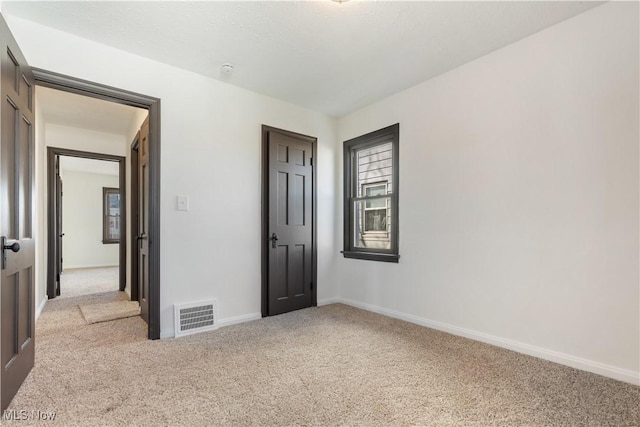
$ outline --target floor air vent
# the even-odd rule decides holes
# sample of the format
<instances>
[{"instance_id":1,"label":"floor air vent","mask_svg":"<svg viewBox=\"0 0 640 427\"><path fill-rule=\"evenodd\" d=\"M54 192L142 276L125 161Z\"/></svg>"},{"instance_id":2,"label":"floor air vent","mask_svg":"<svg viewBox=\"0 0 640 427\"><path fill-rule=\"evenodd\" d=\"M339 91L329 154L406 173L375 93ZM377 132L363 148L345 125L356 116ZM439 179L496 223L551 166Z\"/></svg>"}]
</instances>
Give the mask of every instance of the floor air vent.
<instances>
[{"instance_id":1,"label":"floor air vent","mask_svg":"<svg viewBox=\"0 0 640 427\"><path fill-rule=\"evenodd\" d=\"M217 318L216 301L210 301L187 304L174 305L175 319L175 336L177 337L205 331L217 328Z\"/></svg>"}]
</instances>

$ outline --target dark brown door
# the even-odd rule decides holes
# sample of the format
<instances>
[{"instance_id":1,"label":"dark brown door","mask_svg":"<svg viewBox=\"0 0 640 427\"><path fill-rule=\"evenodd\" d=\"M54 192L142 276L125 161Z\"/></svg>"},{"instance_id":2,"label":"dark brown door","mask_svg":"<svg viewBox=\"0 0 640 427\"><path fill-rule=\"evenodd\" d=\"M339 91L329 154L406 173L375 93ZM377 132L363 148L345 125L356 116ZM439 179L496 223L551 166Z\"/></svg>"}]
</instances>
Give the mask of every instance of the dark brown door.
<instances>
[{"instance_id":1,"label":"dark brown door","mask_svg":"<svg viewBox=\"0 0 640 427\"><path fill-rule=\"evenodd\" d=\"M149 123L147 118L142 125L140 130L138 148L138 238L138 293L141 311L141 316L148 324L148 303L149 281L149 245L148 232L149 220L148 216L149 208L149 156L148 152L149 144Z\"/></svg>"},{"instance_id":2,"label":"dark brown door","mask_svg":"<svg viewBox=\"0 0 640 427\"><path fill-rule=\"evenodd\" d=\"M130 168L131 172L130 191L132 203L131 216L131 241L135 243L132 244L130 257L131 273L131 281L130 288L132 301L139 301L139 271L138 267L139 257L139 246L137 243L139 221L138 172L138 158L139 136L139 131L132 144L130 152Z\"/></svg>"},{"instance_id":3,"label":"dark brown door","mask_svg":"<svg viewBox=\"0 0 640 427\"><path fill-rule=\"evenodd\" d=\"M54 211L56 228L54 231L56 238L56 247L55 251L56 255L56 295L59 296L61 291L61 277L63 270L63 235L64 237L63 228L63 200L62 202L63 193L62 180L60 174L60 156L56 156L56 189L55 212Z\"/></svg>"},{"instance_id":4,"label":"dark brown door","mask_svg":"<svg viewBox=\"0 0 640 427\"><path fill-rule=\"evenodd\" d=\"M1 52L0 143L0 235L2 239L2 264L0 276L1 354L0 383L1 409L6 409L34 364L34 325L35 321L34 294L35 243L33 237L34 146L33 133L34 124L33 101L33 77L23 56L4 21L0 16L0 33L3 44Z\"/></svg>"},{"instance_id":5,"label":"dark brown door","mask_svg":"<svg viewBox=\"0 0 640 427\"><path fill-rule=\"evenodd\" d=\"M313 229L312 224L313 214L313 188L312 143L309 138L286 132L271 129L267 131L268 147L268 233L266 237L268 264L268 315L275 315L311 306L313 301L312 292Z\"/></svg>"}]
</instances>

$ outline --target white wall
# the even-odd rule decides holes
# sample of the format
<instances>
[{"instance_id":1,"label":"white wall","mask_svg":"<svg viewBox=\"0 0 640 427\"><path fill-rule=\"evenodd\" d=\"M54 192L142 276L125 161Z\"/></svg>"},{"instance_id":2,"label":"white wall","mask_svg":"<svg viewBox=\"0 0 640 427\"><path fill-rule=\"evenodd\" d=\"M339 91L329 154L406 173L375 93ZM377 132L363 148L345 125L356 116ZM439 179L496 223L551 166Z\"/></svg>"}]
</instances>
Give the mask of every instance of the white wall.
<instances>
[{"instance_id":1,"label":"white wall","mask_svg":"<svg viewBox=\"0 0 640 427\"><path fill-rule=\"evenodd\" d=\"M394 123L400 122L400 260L399 265L347 259L339 260L340 295L343 301L628 381L637 383L640 357L639 278L639 104L638 3L608 3L348 116L339 121L340 142ZM341 194L339 182L334 189Z\"/></svg>"},{"instance_id":2,"label":"white wall","mask_svg":"<svg viewBox=\"0 0 640 427\"><path fill-rule=\"evenodd\" d=\"M103 187L119 188L119 176L63 170L63 231L65 235L63 241L63 269L115 266L119 265L119 244L102 244L103 232Z\"/></svg>"},{"instance_id":3,"label":"white wall","mask_svg":"<svg viewBox=\"0 0 640 427\"><path fill-rule=\"evenodd\" d=\"M126 152L126 142L124 137L120 135L79 128L47 123L45 127L45 137L47 146L97 153L114 155L125 156Z\"/></svg>"},{"instance_id":4,"label":"white wall","mask_svg":"<svg viewBox=\"0 0 640 427\"><path fill-rule=\"evenodd\" d=\"M8 22L29 63L33 66L161 98L162 102L161 229L161 336L173 336L173 304L217 298L221 324L260 317L260 272L260 151L261 125L265 124L317 137L319 146L317 163L318 181L318 299L335 297L337 290L334 264L339 250L335 232L335 168L336 132L333 118L189 72L19 19L8 17ZM190 195L191 211L176 212L176 195Z\"/></svg>"}]
</instances>

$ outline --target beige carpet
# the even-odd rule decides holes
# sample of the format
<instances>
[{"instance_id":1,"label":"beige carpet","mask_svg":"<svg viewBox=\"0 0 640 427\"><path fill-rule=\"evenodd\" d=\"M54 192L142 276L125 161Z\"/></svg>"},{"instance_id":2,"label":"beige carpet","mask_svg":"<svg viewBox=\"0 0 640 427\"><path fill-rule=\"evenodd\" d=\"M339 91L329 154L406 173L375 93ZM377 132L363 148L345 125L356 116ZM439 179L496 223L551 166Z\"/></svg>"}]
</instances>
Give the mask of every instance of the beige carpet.
<instances>
[{"instance_id":1,"label":"beige carpet","mask_svg":"<svg viewBox=\"0 0 640 427\"><path fill-rule=\"evenodd\" d=\"M138 317L86 325L77 304L122 300L121 292L50 301L38 323L36 342L36 366L9 408L15 410L56 411L56 420L39 425L205 426L220 425L245 426L305 425L400 426L418 425L431 426L631 426L640 424L640 388L610 379L341 305L313 308L172 340L147 341L145 323Z\"/></svg>"},{"instance_id":2,"label":"beige carpet","mask_svg":"<svg viewBox=\"0 0 640 427\"><path fill-rule=\"evenodd\" d=\"M78 305L87 323L89 324L114 320L124 318L136 316L140 314L139 305L137 301L111 301L113 302L88 304Z\"/></svg>"},{"instance_id":3,"label":"beige carpet","mask_svg":"<svg viewBox=\"0 0 640 427\"><path fill-rule=\"evenodd\" d=\"M114 267L89 268L83 269L68 269L64 270L61 276L60 293L60 298L74 297L91 294L118 291L119 289L119 267Z\"/></svg>"}]
</instances>

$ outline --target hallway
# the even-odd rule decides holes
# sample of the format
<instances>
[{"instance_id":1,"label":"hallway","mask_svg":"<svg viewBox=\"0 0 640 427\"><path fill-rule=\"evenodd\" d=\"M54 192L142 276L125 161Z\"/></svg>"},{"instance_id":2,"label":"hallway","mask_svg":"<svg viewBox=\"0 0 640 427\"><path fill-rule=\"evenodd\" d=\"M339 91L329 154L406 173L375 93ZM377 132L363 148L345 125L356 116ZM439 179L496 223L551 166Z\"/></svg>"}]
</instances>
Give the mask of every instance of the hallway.
<instances>
[{"instance_id":1,"label":"hallway","mask_svg":"<svg viewBox=\"0 0 640 427\"><path fill-rule=\"evenodd\" d=\"M119 267L113 267L92 268L80 269L71 269L65 270L61 276L61 284L60 288L61 294L58 298L67 298L95 294L109 292L118 291L118 281Z\"/></svg>"}]
</instances>

